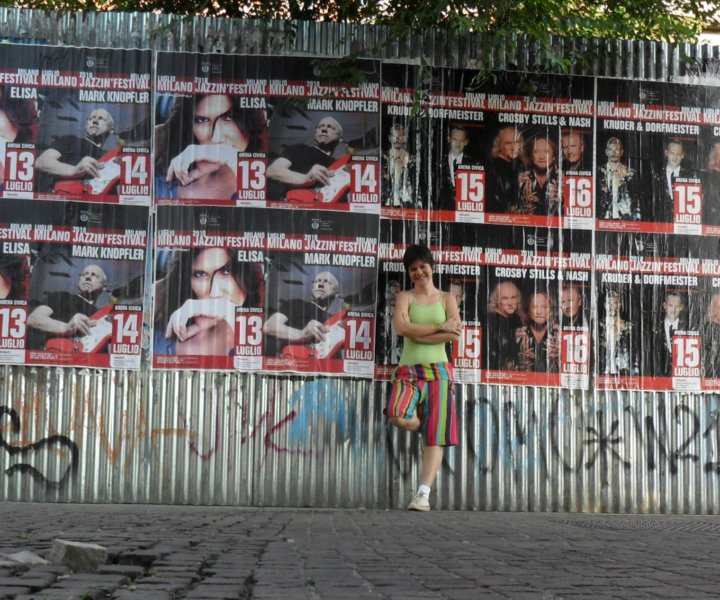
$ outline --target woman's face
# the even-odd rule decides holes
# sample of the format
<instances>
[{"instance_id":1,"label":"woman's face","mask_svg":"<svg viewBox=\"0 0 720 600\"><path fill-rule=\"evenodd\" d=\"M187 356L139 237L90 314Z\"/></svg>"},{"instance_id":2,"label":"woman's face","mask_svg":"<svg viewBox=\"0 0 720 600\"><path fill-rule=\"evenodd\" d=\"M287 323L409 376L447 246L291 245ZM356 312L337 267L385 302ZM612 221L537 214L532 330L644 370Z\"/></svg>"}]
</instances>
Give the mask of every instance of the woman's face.
<instances>
[{"instance_id":1,"label":"woman's face","mask_svg":"<svg viewBox=\"0 0 720 600\"><path fill-rule=\"evenodd\" d=\"M12 284L9 275L2 269L0 269L0 299L7 299L12 289Z\"/></svg>"},{"instance_id":2,"label":"woman's face","mask_svg":"<svg viewBox=\"0 0 720 600\"><path fill-rule=\"evenodd\" d=\"M246 290L237 283L231 270L233 258L227 250L220 248L212 248L201 251L192 262L192 272L191 287L194 295L199 299L223 298L238 306L242 306L246 300L247 294Z\"/></svg>"},{"instance_id":3,"label":"woman's face","mask_svg":"<svg viewBox=\"0 0 720 600\"><path fill-rule=\"evenodd\" d=\"M5 141L10 142L14 141L16 138L18 133L18 129L16 125L8 118L7 114L4 110L0 109L0 137L4 139Z\"/></svg>"},{"instance_id":4,"label":"woman's face","mask_svg":"<svg viewBox=\"0 0 720 600\"><path fill-rule=\"evenodd\" d=\"M422 284L432 281L433 269L429 263L419 260L417 260L411 264L408 270L408 274L410 279L414 285Z\"/></svg>"},{"instance_id":5,"label":"woman's face","mask_svg":"<svg viewBox=\"0 0 720 600\"><path fill-rule=\"evenodd\" d=\"M229 97L224 95L211 95L205 97L196 104L193 119L193 134L200 145L225 143L240 151L246 150L249 144L249 135L239 128L232 115L233 108Z\"/></svg>"}]
</instances>

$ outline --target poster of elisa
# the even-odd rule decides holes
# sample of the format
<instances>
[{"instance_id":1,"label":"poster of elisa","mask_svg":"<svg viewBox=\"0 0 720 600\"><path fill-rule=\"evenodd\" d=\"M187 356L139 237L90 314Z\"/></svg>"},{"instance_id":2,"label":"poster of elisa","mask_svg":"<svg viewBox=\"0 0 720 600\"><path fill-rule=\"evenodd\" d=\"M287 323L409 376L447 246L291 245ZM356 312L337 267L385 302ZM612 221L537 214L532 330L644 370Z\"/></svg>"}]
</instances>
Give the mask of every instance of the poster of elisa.
<instances>
[{"instance_id":1,"label":"poster of elisa","mask_svg":"<svg viewBox=\"0 0 720 600\"><path fill-rule=\"evenodd\" d=\"M2 175L2 197L21 199L72 200L142 205L149 206L151 198L150 144L151 132L150 96L151 88L151 51L17 45L5 45L0 60L0 171Z\"/></svg>"},{"instance_id":2,"label":"poster of elisa","mask_svg":"<svg viewBox=\"0 0 720 600\"><path fill-rule=\"evenodd\" d=\"M155 190L158 203L172 203L340 210L378 214L380 203L378 140L380 103L379 61L352 60L344 71L331 59L297 57L235 56L158 52L157 57L155 120L156 177Z\"/></svg>"}]
</instances>

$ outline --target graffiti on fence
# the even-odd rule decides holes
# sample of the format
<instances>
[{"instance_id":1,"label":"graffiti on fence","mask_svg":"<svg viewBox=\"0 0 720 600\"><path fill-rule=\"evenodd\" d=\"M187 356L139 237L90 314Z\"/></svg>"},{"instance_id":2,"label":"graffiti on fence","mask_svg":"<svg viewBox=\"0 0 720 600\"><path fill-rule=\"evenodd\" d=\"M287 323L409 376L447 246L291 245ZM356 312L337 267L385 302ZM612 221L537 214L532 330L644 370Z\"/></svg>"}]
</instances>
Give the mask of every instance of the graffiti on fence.
<instances>
[{"instance_id":1,"label":"graffiti on fence","mask_svg":"<svg viewBox=\"0 0 720 600\"><path fill-rule=\"evenodd\" d=\"M113 468L127 472L140 461L161 467L192 459L207 463L240 451L241 446L258 443L258 469L269 454L310 456L318 460L335 445L342 444L352 458L362 451L373 428L383 434L384 452L375 453L379 467L403 478L409 477L420 461L421 444L402 444L368 397L361 403L373 413L360 420L357 393L382 398L375 387L320 378L301 382L276 382L264 400L237 388L241 379L201 400L192 400L185 410L154 407L141 399L118 410L86 393L76 395L56 417L45 397L27 396L0 407L0 466L7 476L26 476L49 489L63 489L78 471L83 455L96 447ZM650 473L659 469L670 477L697 463L706 475L720 474L720 405L715 395L689 401L660 399L643 411L639 402L574 398L560 393L549 397L541 411L533 402L500 401L478 396L460 403L466 458L483 477L509 469L516 471L537 467L546 479L587 470L595 470L602 485L607 486L613 474L631 470ZM167 460L168 443L187 452L187 459ZM468 465L447 459L442 468L448 476ZM234 444L229 452L218 452L225 442Z\"/></svg>"},{"instance_id":2,"label":"graffiti on fence","mask_svg":"<svg viewBox=\"0 0 720 600\"><path fill-rule=\"evenodd\" d=\"M184 441L190 453L206 463L218 454L223 430L231 431L223 420L228 405L219 400L201 405L193 415L168 410L168 419L176 420L180 426L169 426L157 423L157 416L147 414L147 402L139 401L132 411L129 407L119 413L86 395L73 398L67 414L53 418L45 400L37 396L16 402L17 410L11 406L0 406L0 446L7 454L9 465L5 470L6 475L27 474L40 484L55 489L65 487L77 470L81 455L77 439L87 439L90 444L97 443L109 463L128 472L137 460L155 456L160 464L162 442L173 439ZM324 424L337 428L337 438L342 444L347 439L359 441L356 432L355 411L346 403L342 382L319 378L304 383L285 400L272 394L263 410L239 400L235 402L240 413L240 447L259 437L266 452L321 456L325 449L321 438L308 439L308 431ZM59 468L60 477L53 477L42 471L49 463L40 457L43 452L51 452L58 462L68 462L67 467ZM232 386L226 394L229 403L243 396ZM213 422L208 432L199 426L204 421Z\"/></svg>"},{"instance_id":3,"label":"graffiti on fence","mask_svg":"<svg viewBox=\"0 0 720 600\"><path fill-rule=\"evenodd\" d=\"M17 460L3 471L10 477L16 473L24 473L29 475L37 482L48 488L62 488L69 479L72 473L77 469L79 462L79 450L77 446L71 439L64 435L55 434L44 437L40 440L22 445L14 445L9 443L0 432L0 447L6 451L12 461ZM53 450L64 452L70 457L67 466L61 473L60 479L51 479L26 460L30 457L35 457L44 451L48 452ZM10 420L10 429L12 434L17 435L20 431L20 417L15 410L6 406L0 406L0 418L6 415Z\"/></svg>"}]
</instances>

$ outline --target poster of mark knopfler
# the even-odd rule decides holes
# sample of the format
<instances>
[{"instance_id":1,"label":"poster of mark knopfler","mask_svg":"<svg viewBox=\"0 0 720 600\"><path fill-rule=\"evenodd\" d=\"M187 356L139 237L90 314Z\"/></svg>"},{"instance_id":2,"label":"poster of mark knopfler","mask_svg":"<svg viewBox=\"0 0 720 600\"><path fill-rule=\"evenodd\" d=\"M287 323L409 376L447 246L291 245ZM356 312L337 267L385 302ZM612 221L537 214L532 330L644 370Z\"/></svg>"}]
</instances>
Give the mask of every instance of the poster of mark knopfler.
<instances>
[{"instance_id":1,"label":"poster of mark knopfler","mask_svg":"<svg viewBox=\"0 0 720 600\"><path fill-rule=\"evenodd\" d=\"M149 205L151 200L150 147L151 51L17 45L5 46L0 65L0 166L3 198L79 200L85 202L100 202Z\"/></svg>"},{"instance_id":2,"label":"poster of mark knopfler","mask_svg":"<svg viewBox=\"0 0 720 600\"><path fill-rule=\"evenodd\" d=\"M638 232L598 232L596 240L596 280L598 299L596 385L599 389L637 389L691 391L720 389L720 261L718 257L718 238L708 237L703 239Z\"/></svg>"},{"instance_id":3,"label":"poster of mark knopfler","mask_svg":"<svg viewBox=\"0 0 720 600\"><path fill-rule=\"evenodd\" d=\"M271 209L194 206L159 206L157 213L153 363L156 368L290 371L308 374L327 373L371 377L374 354L374 310L378 216L321 211L288 211Z\"/></svg>"},{"instance_id":4,"label":"poster of mark knopfler","mask_svg":"<svg viewBox=\"0 0 720 600\"><path fill-rule=\"evenodd\" d=\"M484 228L483 262L487 267L487 285L484 297L483 376L483 383L529 385L588 389L590 372L591 232L523 227L488 226Z\"/></svg>"},{"instance_id":5,"label":"poster of mark knopfler","mask_svg":"<svg viewBox=\"0 0 720 600\"><path fill-rule=\"evenodd\" d=\"M8 363L131 369L140 369L143 312L145 256L147 241L148 208L143 207L67 202L11 200L4 200L0 226L0 270L0 363Z\"/></svg>"},{"instance_id":6,"label":"poster of mark knopfler","mask_svg":"<svg viewBox=\"0 0 720 600\"><path fill-rule=\"evenodd\" d=\"M429 246L435 259L435 282L438 288L454 296L458 305L464 326L460 342L447 345L447 356L454 365L456 381L466 383L480 383L481 369L482 324L479 317L478 294L484 289L485 277L485 268L481 262L483 228L473 224L451 223L437 223L428 228L427 223L382 219L381 227L380 262L378 272L378 299L376 340L377 350L376 378L382 380L389 379L394 368L398 365L402 351L403 338L397 334L393 323L395 304L399 291L411 288L402 260L405 251L410 244L424 244Z\"/></svg>"},{"instance_id":7,"label":"poster of mark knopfler","mask_svg":"<svg viewBox=\"0 0 720 600\"><path fill-rule=\"evenodd\" d=\"M155 149L156 174L155 193L158 203L173 203L345 210L379 214L380 196L378 141L380 106L380 62L371 60L342 61L308 57L285 57L200 54L158 52L156 59Z\"/></svg>"},{"instance_id":8,"label":"poster of mark knopfler","mask_svg":"<svg viewBox=\"0 0 720 600\"><path fill-rule=\"evenodd\" d=\"M671 233L697 235L720 235L720 96L720 88L655 82L637 82L599 78L597 82L596 198L597 229L604 230Z\"/></svg>"},{"instance_id":9,"label":"poster of mark knopfler","mask_svg":"<svg viewBox=\"0 0 720 600\"><path fill-rule=\"evenodd\" d=\"M379 219L377 215L322 211L295 211L291 212L275 210L268 241L268 268L267 320L264 327L265 370L332 374L372 378L375 359L375 312Z\"/></svg>"},{"instance_id":10,"label":"poster of mark knopfler","mask_svg":"<svg viewBox=\"0 0 720 600\"><path fill-rule=\"evenodd\" d=\"M476 71L383 64L383 143L382 148L383 216L398 218L559 227L590 229L594 228L592 153L594 105L593 78L507 73L491 73L481 81L475 81Z\"/></svg>"}]
</instances>

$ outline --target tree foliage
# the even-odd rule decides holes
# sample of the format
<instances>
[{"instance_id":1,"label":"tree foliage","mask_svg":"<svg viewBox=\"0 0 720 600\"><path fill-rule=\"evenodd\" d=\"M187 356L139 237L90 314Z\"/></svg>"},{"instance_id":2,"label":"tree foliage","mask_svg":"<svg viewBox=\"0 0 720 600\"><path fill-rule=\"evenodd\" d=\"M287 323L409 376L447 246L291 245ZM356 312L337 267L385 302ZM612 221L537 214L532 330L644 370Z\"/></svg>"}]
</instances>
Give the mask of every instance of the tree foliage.
<instances>
[{"instance_id":1,"label":"tree foliage","mask_svg":"<svg viewBox=\"0 0 720 600\"><path fill-rule=\"evenodd\" d=\"M477 31L484 34L487 48L481 48L478 53L481 63L489 48L505 48L512 50L518 34L541 49L549 49L552 36L584 38L635 39L674 42L693 42L708 25L720 23L720 15L716 2L700 0L481 0L476 2L456 0L247 0L243 2L222 0L0 0L0 5L57 10L158 12L189 16L211 16L282 20L292 29L291 21L338 22L382 25L388 28L388 39L399 39L415 31L432 28L441 29L461 35ZM568 67L560 62L555 66ZM556 61L569 60L556 57Z\"/></svg>"},{"instance_id":2,"label":"tree foliage","mask_svg":"<svg viewBox=\"0 0 720 600\"><path fill-rule=\"evenodd\" d=\"M716 3L699 0L514 0L483 0L476 2L457 0L251 0L244 2L209 0L2 0L2 4L9 6L58 10L163 12L181 15L218 16L267 19L329 21L386 25L397 31L430 28L439 28L461 32L478 31L491 34L498 32L527 34L531 37L549 35L668 41L692 41L709 23L717 23L720 16Z\"/></svg>"}]
</instances>

